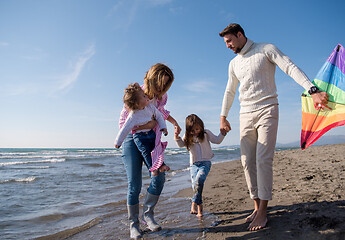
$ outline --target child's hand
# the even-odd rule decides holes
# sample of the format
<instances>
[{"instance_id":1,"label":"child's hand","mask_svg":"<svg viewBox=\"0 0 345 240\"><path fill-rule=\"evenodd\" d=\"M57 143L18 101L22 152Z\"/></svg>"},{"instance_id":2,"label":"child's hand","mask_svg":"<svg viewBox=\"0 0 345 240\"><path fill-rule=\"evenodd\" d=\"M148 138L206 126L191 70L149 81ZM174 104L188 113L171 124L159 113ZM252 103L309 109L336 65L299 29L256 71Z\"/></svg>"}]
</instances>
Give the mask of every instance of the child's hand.
<instances>
[{"instance_id":1,"label":"child's hand","mask_svg":"<svg viewBox=\"0 0 345 240\"><path fill-rule=\"evenodd\" d=\"M120 145L115 145L115 148L120 148L122 146Z\"/></svg>"},{"instance_id":2,"label":"child's hand","mask_svg":"<svg viewBox=\"0 0 345 240\"><path fill-rule=\"evenodd\" d=\"M181 129L179 125L178 124L177 122L174 127L175 131L175 135L177 133L179 135L181 131Z\"/></svg>"},{"instance_id":3,"label":"child's hand","mask_svg":"<svg viewBox=\"0 0 345 240\"><path fill-rule=\"evenodd\" d=\"M168 132L166 128L162 129L161 130L166 137L168 134Z\"/></svg>"},{"instance_id":4,"label":"child's hand","mask_svg":"<svg viewBox=\"0 0 345 240\"><path fill-rule=\"evenodd\" d=\"M231 129L230 123L227 121L225 116L221 116L220 126L220 130L226 130L224 131L229 132Z\"/></svg>"},{"instance_id":5,"label":"child's hand","mask_svg":"<svg viewBox=\"0 0 345 240\"><path fill-rule=\"evenodd\" d=\"M178 131L178 130L175 126L175 139L179 138L179 135L180 131Z\"/></svg>"},{"instance_id":6,"label":"child's hand","mask_svg":"<svg viewBox=\"0 0 345 240\"><path fill-rule=\"evenodd\" d=\"M227 131L224 129L220 129L221 134L224 136L228 135L227 134Z\"/></svg>"}]
</instances>

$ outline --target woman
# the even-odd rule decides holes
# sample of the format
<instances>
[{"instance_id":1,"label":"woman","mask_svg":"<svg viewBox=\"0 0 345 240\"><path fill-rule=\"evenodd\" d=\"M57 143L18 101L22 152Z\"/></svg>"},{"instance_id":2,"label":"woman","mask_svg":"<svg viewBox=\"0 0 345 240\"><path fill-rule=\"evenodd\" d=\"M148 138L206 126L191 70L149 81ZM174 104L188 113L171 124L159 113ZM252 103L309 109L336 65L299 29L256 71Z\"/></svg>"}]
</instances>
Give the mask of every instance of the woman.
<instances>
[{"instance_id":1,"label":"woman","mask_svg":"<svg viewBox=\"0 0 345 240\"><path fill-rule=\"evenodd\" d=\"M141 234L139 226L139 196L142 185L142 167L144 160L133 139L133 135L129 134L124 141L122 145L122 157L126 170L128 181L127 206L128 210L128 216L130 227L130 237L135 239L141 237ZM164 109L167 102L167 92L172 84L174 77L170 68L163 64L159 63L151 67L145 76L143 89L146 95L150 98L150 102L161 112L165 120L167 120L174 125L176 131L180 132L181 129L175 119L170 114L170 112ZM161 230L161 226L155 222L153 212L154 208L157 203L165 182L165 172L160 172L157 176L153 176L150 172L151 181L146 194L143 209L143 220L151 231L157 231ZM121 113L119 124L121 128L127 118L129 111L124 107ZM153 120L148 123L136 129L153 129L157 124L155 120ZM162 149L164 150L164 145Z\"/></svg>"}]
</instances>

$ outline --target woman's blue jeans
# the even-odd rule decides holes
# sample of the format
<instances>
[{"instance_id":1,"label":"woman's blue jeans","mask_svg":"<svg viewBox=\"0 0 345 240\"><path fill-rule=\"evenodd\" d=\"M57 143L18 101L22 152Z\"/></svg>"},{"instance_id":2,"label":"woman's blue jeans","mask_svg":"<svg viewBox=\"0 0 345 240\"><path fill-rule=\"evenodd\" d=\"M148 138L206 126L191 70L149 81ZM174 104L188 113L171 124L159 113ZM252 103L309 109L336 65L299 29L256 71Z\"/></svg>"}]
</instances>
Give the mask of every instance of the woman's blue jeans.
<instances>
[{"instance_id":1,"label":"woman's blue jeans","mask_svg":"<svg viewBox=\"0 0 345 240\"><path fill-rule=\"evenodd\" d=\"M190 168L192 186L194 193L192 200L194 202L199 205L202 204L202 194L205 180L211 168L211 161L198 161L193 164Z\"/></svg>"},{"instance_id":2,"label":"woman's blue jeans","mask_svg":"<svg viewBox=\"0 0 345 240\"><path fill-rule=\"evenodd\" d=\"M141 191L142 183L142 168L144 159L137 147L133 139L133 135L129 134L124 141L122 145L122 157L125 167L127 175L128 182L127 205L135 205L139 203L139 196ZM150 194L156 195L160 195L163 189L165 181L165 172L159 172L159 176L153 176L150 171L151 182L147 190Z\"/></svg>"}]
</instances>

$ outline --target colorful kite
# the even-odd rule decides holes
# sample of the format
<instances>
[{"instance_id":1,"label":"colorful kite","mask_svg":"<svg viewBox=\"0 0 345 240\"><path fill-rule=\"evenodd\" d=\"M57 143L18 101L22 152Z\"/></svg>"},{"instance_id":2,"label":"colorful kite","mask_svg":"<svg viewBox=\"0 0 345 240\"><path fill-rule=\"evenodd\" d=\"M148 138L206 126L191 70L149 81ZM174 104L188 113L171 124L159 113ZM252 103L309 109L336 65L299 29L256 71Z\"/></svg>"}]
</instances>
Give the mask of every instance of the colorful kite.
<instances>
[{"instance_id":1,"label":"colorful kite","mask_svg":"<svg viewBox=\"0 0 345 240\"><path fill-rule=\"evenodd\" d=\"M313 84L318 87L320 91L328 92L329 97L329 101L327 105L330 109L315 106L311 97L306 90L302 95L302 120L301 143L301 148L304 149L310 146L322 136L326 132L335 127L345 125L345 51L342 45L338 44L321 69L315 78Z\"/></svg>"}]
</instances>

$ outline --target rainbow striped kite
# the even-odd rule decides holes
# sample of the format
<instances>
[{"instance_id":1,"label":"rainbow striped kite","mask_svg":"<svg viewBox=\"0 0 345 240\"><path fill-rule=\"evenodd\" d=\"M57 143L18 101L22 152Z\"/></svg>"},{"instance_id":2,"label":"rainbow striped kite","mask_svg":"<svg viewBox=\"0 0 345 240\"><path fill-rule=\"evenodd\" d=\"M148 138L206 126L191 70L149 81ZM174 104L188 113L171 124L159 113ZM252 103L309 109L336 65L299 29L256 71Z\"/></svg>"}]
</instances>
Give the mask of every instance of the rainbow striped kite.
<instances>
[{"instance_id":1,"label":"rainbow striped kite","mask_svg":"<svg viewBox=\"0 0 345 240\"><path fill-rule=\"evenodd\" d=\"M338 44L323 66L318 73L313 82L314 85L318 87L322 91L327 92L329 96L329 101L327 105L331 110L324 108L315 108L311 97L306 90L301 96L302 103L302 120L301 143L301 148L304 149L310 146L322 136L326 132L335 127L345 125L345 51L342 45Z\"/></svg>"}]
</instances>

